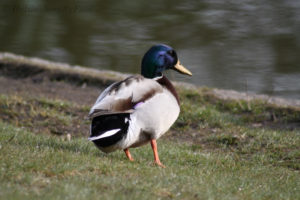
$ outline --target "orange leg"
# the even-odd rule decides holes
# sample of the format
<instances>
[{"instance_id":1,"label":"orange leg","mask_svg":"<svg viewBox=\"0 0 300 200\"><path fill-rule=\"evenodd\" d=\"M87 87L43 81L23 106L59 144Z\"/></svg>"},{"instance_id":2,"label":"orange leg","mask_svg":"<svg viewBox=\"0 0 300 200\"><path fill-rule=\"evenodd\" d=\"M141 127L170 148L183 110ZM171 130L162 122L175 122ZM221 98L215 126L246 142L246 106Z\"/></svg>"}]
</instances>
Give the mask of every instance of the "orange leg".
<instances>
[{"instance_id":1,"label":"orange leg","mask_svg":"<svg viewBox=\"0 0 300 200\"><path fill-rule=\"evenodd\" d=\"M157 144L155 139L151 139L151 146L153 150L154 157L155 163L156 164L161 167L165 168L165 166L160 162L157 149Z\"/></svg>"},{"instance_id":2,"label":"orange leg","mask_svg":"<svg viewBox=\"0 0 300 200\"><path fill-rule=\"evenodd\" d=\"M130 161L134 161L134 160L131 155L129 151L129 149L124 149L124 151L127 157Z\"/></svg>"}]
</instances>

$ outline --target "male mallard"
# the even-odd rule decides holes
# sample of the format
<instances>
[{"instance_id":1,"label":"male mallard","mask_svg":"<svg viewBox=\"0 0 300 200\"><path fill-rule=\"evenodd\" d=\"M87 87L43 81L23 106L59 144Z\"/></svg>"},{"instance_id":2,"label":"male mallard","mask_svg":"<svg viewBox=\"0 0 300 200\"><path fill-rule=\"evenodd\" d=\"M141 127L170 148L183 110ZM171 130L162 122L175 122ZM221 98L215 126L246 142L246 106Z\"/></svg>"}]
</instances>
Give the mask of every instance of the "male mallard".
<instances>
[{"instance_id":1,"label":"male mallard","mask_svg":"<svg viewBox=\"0 0 300 200\"><path fill-rule=\"evenodd\" d=\"M114 83L104 90L100 95L91 109L89 115L92 121L90 129L90 135L89 140L93 142L102 151L108 153L120 149L124 150L127 157L132 161L134 161L129 151L129 148L137 147L150 142L153 150L155 163L163 168L165 166L160 162L157 150L156 140L162 136L171 126L176 120L180 112L179 99L177 94L172 84L162 73L165 70L172 69L184 74L191 75L193 74L181 65L174 49L166 45L159 44L152 47L147 51L142 60L141 71L142 76L140 75L131 76L122 81Z\"/></svg>"}]
</instances>

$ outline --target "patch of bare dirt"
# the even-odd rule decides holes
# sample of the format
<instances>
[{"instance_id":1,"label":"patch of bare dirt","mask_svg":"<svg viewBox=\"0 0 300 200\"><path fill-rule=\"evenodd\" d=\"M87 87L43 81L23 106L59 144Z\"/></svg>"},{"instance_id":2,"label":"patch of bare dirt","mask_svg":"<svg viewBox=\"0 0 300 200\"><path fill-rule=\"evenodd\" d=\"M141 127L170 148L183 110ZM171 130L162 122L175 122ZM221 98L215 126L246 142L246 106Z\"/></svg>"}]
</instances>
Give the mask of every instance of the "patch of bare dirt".
<instances>
[{"instance_id":1,"label":"patch of bare dirt","mask_svg":"<svg viewBox=\"0 0 300 200\"><path fill-rule=\"evenodd\" d=\"M89 133L89 121L87 120L88 110L83 108L92 106L99 94L103 90L103 86L99 88L95 87L88 87L86 84L78 85L61 81L51 81L45 76L37 75L32 77L22 78L16 78L0 76L0 94L11 96L15 95L23 97L25 99L40 98L54 100L60 100L72 102L80 106L73 108L67 108L63 110L58 110L58 111L71 118L69 124L64 123L63 121L51 116L38 114L33 117L30 114L31 106L35 106L35 109L40 109L42 105L38 102L34 101L30 102L30 105L24 104L20 104L10 105L10 111L6 112L4 108L0 109L1 119L20 127L24 127L36 133L46 133L58 135L65 135L70 134L73 136L87 136Z\"/></svg>"},{"instance_id":2,"label":"patch of bare dirt","mask_svg":"<svg viewBox=\"0 0 300 200\"><path fill-rule=\"evenodd\" d=\"M74 84L74 85L61 81L50 81L48 78L40 76L36 76L25 78L19 78L17 79L9 77L0 76L0 93L3 94L13 95L15 94L28 97L32 96L63 100L70 101L76 103L80 105L92 105L95 101L98 96L103 89L104 88L89 87L84 84L80 86Z\"/></svg>"}]
</instances>

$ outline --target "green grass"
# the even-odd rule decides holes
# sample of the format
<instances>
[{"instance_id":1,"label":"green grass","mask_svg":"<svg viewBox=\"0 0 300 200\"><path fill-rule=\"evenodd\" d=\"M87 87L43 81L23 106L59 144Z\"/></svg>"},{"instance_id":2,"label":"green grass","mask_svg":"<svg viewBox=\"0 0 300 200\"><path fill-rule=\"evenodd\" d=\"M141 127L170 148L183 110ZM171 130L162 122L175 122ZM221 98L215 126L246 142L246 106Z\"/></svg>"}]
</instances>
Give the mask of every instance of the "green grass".
<instances>
[{"instance_id":1,"label":"green grass","mask_svg":"<svg viewBox=\"0 0 300 200\"><path fill-rule=\"evenodd\" d=\"M284 159L299 159L299 151L284 155L283 148L299 145L299 133L291 132L286 138L284 133L268 131L258 133L254 131L248 134L258 134L254 137L261 137L261 141L249 143L239 150L221 150L228 148L222 142L219 151L209 151L184 143L171 142L164 139L159 141L159 151L162 162L166 165L166 169L155 167L152 163L153 156L149 146L131 150L136 162L129 162L121 151L107 155L102 153L84 138L79 138L69 141L64 140L60 137L42 134L38 135L19 128L0 122L0 129L0 171L0 199L99 199L152 199L164 198L187 199L300 199L300 181L299 172L284 165ZM260 151L262 141L269 141L263 146L267 146L264 150ZM220 142L220 138L210 138L216 142Z\"/></svg>"},{"instance_id":2,"label":"green grass","mask_svg":"<svg viewBox=\"0 0 300 200\"><path fill-rule=\"evenodd\" d=\"M259 102L222 102L202 93L191 90L179 90L182 103L180 117L166 136L158 141L159 154L162 162L168 167L164 169L154 166L152 150L149 145L131 150L135 162L128 161L121 150L107 155L99 151L91 142L87 141L88 123L84 118L89 110L87 106L54 99L0 95L0 199L247 199L300 199L300 134L299 129L289 130L283 127L288 123L298 122L299 111L276 107ZM281 124L280 129L267 126L253 127L253 123L266 123L271 124ZM68 141L65 136L68 132L73 135L72 140ZM268 117L272 113L276 113L276 120Z\"/></svg>"}]
</instances>

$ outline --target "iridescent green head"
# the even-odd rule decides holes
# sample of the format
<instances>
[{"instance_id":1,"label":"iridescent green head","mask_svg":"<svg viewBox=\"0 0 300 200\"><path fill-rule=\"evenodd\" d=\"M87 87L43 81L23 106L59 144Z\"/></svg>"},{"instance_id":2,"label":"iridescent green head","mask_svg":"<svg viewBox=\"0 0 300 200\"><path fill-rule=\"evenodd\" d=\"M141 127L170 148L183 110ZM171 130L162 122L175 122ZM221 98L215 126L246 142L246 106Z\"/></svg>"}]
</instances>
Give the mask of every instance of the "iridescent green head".
<instances>
[{"instance_id":1,"label":"iridescent green head","mask_svg":"<svg viewBox=\"0 0 300 200\"><path fill-rule=\"evenodd\" d=\"M162 72L166 70L171 69L175 70L183 74L192 75L192 73L180 64L176 53L174 49L169 46L161 44L152 47L146 52L142 60L141 73L144 77L149 78L153 78L162 76Z\"/></svg>"}]
</instances>

